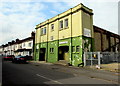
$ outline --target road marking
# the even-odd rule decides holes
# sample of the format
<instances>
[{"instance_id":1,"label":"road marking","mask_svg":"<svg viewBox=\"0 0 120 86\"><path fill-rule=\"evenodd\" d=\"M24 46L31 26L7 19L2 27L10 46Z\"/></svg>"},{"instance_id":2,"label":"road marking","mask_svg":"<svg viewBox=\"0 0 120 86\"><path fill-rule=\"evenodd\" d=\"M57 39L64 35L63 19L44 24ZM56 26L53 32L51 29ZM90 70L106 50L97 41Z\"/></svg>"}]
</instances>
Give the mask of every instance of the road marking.
<instances>
[{"instance_id":1,"label":"road marking","mask_svg":"<svg viewBox=\"0 0 120 86\"><path fill-rule=\"evenodd\" d=\"M39 74L35 74L38 76L51 81L59 84L64 84L60 82L52 79L46 77Z\"/></svg>"}]
</instances>

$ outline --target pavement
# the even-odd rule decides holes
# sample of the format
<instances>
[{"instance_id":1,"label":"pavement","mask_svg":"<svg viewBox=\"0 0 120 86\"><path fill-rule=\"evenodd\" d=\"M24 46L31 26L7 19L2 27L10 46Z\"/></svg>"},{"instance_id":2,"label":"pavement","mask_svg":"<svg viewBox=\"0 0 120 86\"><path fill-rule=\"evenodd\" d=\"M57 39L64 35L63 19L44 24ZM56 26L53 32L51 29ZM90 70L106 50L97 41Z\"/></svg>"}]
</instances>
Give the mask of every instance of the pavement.
<instances>
[{"instance_id":1,"label":"pavement","mask_svg":"<svg viewBox=\"0 0 120 86\"><path fill-rule=\"evenodd\" d=\"M96 66L96 65L83 67L86 69L100 70L108 71L118 73L120 73L120 67L119 69L120 63L112 63L108 64L101 64L99 68L97 67ZM61 65L64 66L76 68L82 68L80 67L69 66L65 63L59 62L54 63L50 63L43 61L29 61L33 63L47 64Z\"/></svg>"}]
</instances>

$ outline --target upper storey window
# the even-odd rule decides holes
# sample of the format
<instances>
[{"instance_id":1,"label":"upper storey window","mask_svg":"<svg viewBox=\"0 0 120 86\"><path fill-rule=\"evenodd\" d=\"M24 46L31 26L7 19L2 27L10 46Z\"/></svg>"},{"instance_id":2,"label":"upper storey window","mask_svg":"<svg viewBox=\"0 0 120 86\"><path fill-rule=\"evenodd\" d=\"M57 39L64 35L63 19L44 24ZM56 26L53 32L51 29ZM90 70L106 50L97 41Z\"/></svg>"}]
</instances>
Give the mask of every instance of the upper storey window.
<instances>
[{"instance_id":1,"label":"upper storey window","mask_svg":"<svg viewBox=\"0 0 120 86\"><path fill-rule=\"evenodd\" d=\"M55 30L54 29L54 24L51 24L51 31Z\"/></svg>"},{"instance_id":2,"label":"upper storey window","mask_svg":"<svg viewBox=\"0 0 120 86\"><path fill-rule=\"evenodd\" d=\"M46 35L46 27L45 27L41 29L41 35Z\"/></svg>"},{"instance_id":3,"label":"upper storey window","mask_svg":"<svg viewBox=\"0 0 120 86\"><path fill-rule=\"evenodd\" d=\"M65 26L64 24L65 28L68 27L68 19L66 19L64 20Z\"/></svg>"},{"instance_id":4,"label":"upper storey window","mask_svg":"<svg viewBox=\"0 0 120 86\"><path fill-rule=\"evenodd\" d=\"M63 21L64 20L60 21L60 29L64 28L63 27Z\"/></svg>"}]
</instances>

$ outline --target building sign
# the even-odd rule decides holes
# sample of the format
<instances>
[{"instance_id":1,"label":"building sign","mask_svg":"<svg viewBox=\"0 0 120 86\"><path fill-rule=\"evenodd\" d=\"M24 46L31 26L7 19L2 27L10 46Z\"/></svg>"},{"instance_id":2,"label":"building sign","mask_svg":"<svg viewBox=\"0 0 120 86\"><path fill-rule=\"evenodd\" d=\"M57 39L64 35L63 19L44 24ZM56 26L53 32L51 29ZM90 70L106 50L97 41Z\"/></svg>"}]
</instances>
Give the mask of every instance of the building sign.
<instances>
[{"instance_id":1,"label":"building sign","mask_svg":"<svg viewBox=\"0 0 120 86\"><path fill-rule=\"evenodd\" d=\"M89 37L91 37L91 30L86 28L84 28L84 36Z\"/></svg>"},{"instance_id":2,"label":"building sign","mask_svg":"<svg viewBox=\"0 0 120 86\"><path fill-rule=\"evenodd\" d=\"M62 41L64 42L59 42L59 44L67 44L69 42L67 41Z\"/></svg>"}]
</instances>

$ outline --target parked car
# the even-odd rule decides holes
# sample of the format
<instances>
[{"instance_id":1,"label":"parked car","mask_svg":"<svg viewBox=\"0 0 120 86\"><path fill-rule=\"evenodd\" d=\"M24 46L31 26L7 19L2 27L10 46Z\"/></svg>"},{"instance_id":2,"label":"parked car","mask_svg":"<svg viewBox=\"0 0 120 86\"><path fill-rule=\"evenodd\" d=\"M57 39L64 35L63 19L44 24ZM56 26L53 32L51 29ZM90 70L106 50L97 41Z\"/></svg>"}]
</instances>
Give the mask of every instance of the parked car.
<instances>
[{"instance_id":1,"label":"parked car","mask_svg":"<svg viewBox=\"0 0 120 86\"><path fill-rule=\"evenodd\" d=\"M27 59L26 56L17 56L13 58L12 62L15 63L26 63Z\"/></svg>"},{"instance_id":2,"label":"parked car","mask_svg":"<svg viewBox=\"0 0 120 86\"><path fill-rule=\"evenodd\" d=\"M27 60L33 60L33 57L31 56L25 55L27 56L25 56Z\"/></svg>"},{"instance_id":3,"label":"parked car","mask_svg":"<svg viewBox=\"0 0 120 86\"><path fill-rule=\"evenodd\" d=\"M8 56L3 57L3 60L8 61L12 61L12 59L16 56L12 55L8 55Z\"/></svg>"}]
</instances>

